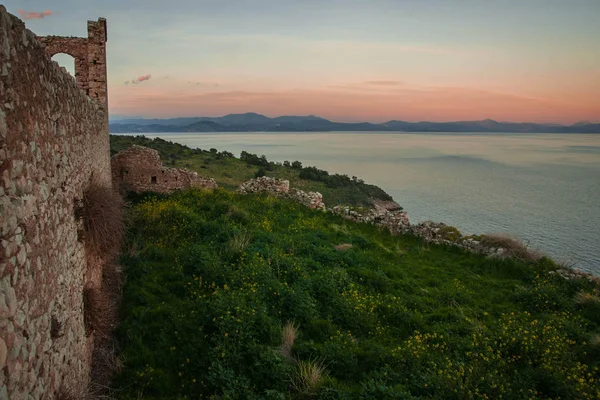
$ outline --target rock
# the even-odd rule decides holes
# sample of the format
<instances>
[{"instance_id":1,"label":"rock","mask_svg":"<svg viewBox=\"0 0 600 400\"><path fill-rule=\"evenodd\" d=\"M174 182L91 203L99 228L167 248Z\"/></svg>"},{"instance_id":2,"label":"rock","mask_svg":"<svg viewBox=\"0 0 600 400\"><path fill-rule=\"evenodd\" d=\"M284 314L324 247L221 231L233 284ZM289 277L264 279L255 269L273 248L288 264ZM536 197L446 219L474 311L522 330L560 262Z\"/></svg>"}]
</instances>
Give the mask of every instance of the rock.
<instances>
[{"instance_id":1,"label":"rock","mask_svg":"<svg viewBox=\"0 0 600 400\"><path fill-rule=\"evenodd\" d=\"M339 251L345 251L353 247L353 245L351 244L341 244L334 246L334 248Z\"/></svg>"},{"instance_id":2,"label":"rock","mask_svg":"<svg viewBox=\"0 0 600 400\"><path fill-rule=\"evenodd\" d=\"M6 364L6 362L8 350L7 346L3 338L0 337L0 370L2 370Z\"/></svg>"}]
</instances>

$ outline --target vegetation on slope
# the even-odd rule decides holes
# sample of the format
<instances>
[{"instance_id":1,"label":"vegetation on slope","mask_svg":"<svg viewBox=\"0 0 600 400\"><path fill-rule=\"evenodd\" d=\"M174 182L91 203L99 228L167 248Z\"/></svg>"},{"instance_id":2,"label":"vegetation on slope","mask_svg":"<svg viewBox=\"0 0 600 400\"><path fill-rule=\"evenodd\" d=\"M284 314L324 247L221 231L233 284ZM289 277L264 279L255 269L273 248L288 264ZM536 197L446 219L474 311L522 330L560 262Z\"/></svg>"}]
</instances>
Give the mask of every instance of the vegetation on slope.
<instances>
[{"instance_id":1,"label":"vegetation on slope","mask_svg":"<svg viewBox=\"0 0 600 400\"><path fill-rule=\"evenodd\" d=\"M237 158L231 153L226 151L193 149L186 146L159 138L151 139L141 136L125 136L111 135L111 156L135 144L155 149L159 152L161 159L166 166L188 168L204 176L214 178L219 186L230 189L235 189L242 183L258 176L266 175L276 178L289 180L292 187L306 191L317 191L323 194L324 202L329 206L334 206L339 204L363 206L370 205L372 199L392 200L390 196L377 186L368 184L357 178L336 174L331 175L327 172L313 167L303 167L300 161L277 163L268 161L265 156L260 156L246 152L242 152L241 157Z\"/></svg>"},{"instance_id":2,"label":"vegetation on slope","mask_svg":"<svg viewBox=\"0 0 600 400\"><path fill-rule=\"evenodd\" d=\"M225 190L210 192L191 190L166 196L146 195L135 200L131 209L133 224L123 250L122 263L126 275L121 326L118 331L124 368L114 383L117 395L124 399L297 399L369 399L574 398L595 399L600 397L600 301L597 290L586 280L565 280L552 272L557 267L547 258L531 264L482 257L453 248L427 244L412 236L394 236L371 225L353 223L331 214L312 210L289 201L260 195L238 195Z\"/></svg>"}]
</instances>

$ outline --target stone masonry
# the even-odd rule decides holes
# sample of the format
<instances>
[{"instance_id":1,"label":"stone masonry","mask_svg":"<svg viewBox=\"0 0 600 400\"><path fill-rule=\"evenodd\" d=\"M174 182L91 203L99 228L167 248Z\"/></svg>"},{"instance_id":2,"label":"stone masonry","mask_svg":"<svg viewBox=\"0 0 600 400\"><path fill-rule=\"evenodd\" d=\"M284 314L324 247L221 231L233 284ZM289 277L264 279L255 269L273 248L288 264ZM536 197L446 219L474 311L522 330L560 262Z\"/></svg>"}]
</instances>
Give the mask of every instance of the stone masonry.
<instances>
[{"instance_id":1,"label":"stone masonry","mask_svg":"<svg viewBox=\"0 0 600 400\"><path fill-rule=\"evenodd\" d=\"M163 193L168 193L174 190L183 189L190 187L198 187L214 189L217 185L214 179L202 178L195 172L184 169L163 167L158 151L145 147L135 145L118 153L112 159L112 176L114 188L116 187L137 192L151 191Z\"/></svg>"},{"instance_id":2,"label":"stone masonry","mask_svg":"<svg viewBox=\"0 0 600 400\"><path fill-rule=\"evenodd\" d=\"M94 334L84 330L83 288L98 286L104 261L85 253L84 239L77 235L82 222L76 217L75 208L91 179L107 186L111 186L109 141L106 106L105 21L88 23L89 39L42 37L46 47L25 26L23 22L0 6L0 332L0 399L54 399L60 390L88 385ZM78 83L48 57L61 50L77 58Z\"/></svg>"},{"instance_id":3,"label":"stone masonry","mask_svg":"<svg viewBox=\"0 0 600 400\"><path fill-rule=\"evenodd\" d=\"M106 20L100 17L97 22L93 21L88 21L88 38L70 37L52 36L38 37L38 39L44 46L45 51L48 57L52 57L56 54L63 53L70 55L75 59L75 75L78 86L88 94L91 98L95 99L103 105L107 105L107 82L106 59L106 49L105 45L107 40Z\"/></svg>"},{"instance_id":4,"label":"stone masonry","mask_svg":"<svg viewBox=\"0 0 600 400\"><path fill-rule=\"evenodd\" d=\"M305 192L298 189L290 188L290 184L288 180L285 180L263 176L251 180L239 185L238 192L242 194L257 193L263 192L276 196L290 199L311 208L326 211L326 207L323 201L322 193L317 192Z\"/></svg>"}]
</instances>

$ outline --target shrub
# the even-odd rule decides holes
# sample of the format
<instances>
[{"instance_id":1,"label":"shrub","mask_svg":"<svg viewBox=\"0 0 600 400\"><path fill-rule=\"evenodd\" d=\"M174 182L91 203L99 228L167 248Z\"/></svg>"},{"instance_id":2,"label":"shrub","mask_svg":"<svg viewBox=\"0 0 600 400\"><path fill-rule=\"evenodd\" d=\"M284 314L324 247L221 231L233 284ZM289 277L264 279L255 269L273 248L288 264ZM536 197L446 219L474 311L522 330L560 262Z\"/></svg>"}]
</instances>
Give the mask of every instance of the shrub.
<instances>
[{"instance_id":1,"label":"shrub","mask_svg":"<svg viewBox=\"0 0 600 400\"><path fill-rule=\"evenodd\" d=\"M454 242L458 241L462 236L461 232L455 227L451 226L444 226L440 228L440 235L441 235L443 239L448 240Z\"/></svg>"},{"instance_id":2,"label":"shrub","mask_svg":"<svg viewBox=\"0 0 600 400\"><path fill-rule=\"evenodd\" d=\"M600 306L600 297L594 294L585 292L579 292L576 297L577 302L581 305L596 305Z\"/></svg>"},{"instance_id":3,"label":"shrub","mask_svg":"<svg viewBox=\"0 0 600 400\"><path fill-rule=\"evenodd\" d=\"M266 175L266 172L264 168L262 167L261 166L255 174L254 177L257 178L262 177Z\"/></svg>"},{"instance_id":4,"label":"shrub","mask_svg":"<svg viewBox=\"0 0 600 400\"><path fill-rule=\"evenodd\" d=\"M111 258L118 252L124 232L123 200L120 195L109 186L104 185L93 177L83 195L82 208L80 212L83 219L85 245L90 253L100 255L106 258Z\"/></svg>"},{"instance_id":5,"label":"shrub","mask_svg":"<svg viewBox=\"0 0 600 400\"><path fill-rule=\"evenodd\" d=\"M519 260L532 262L537 261L542 258L542 255L537 252L530 249L520 240L505 234L488 234L481 237L481 244L487 247L503 248L505 251L504 256L510 258L514 258Z\"/></svg>"}]
</instances>

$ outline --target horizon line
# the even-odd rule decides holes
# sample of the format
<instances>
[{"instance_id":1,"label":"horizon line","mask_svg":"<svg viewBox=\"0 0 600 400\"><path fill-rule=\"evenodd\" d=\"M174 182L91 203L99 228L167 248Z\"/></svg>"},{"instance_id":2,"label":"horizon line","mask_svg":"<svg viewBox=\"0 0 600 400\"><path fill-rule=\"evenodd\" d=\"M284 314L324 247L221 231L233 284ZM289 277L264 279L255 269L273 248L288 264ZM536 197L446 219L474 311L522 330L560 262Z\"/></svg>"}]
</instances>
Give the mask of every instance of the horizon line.
<instances>
[{"instance_id":1,"label":"horizon line","mask_svg":"<svg viewBox=\"0 0 600 400\"><path fill-rule=\"evenodd\" d=\"M157 117L137 116L127 116L116 114L119 118L119 120L136 119L147 120L164 120L190 118L222 118L233 115L245 115L252 114L262 116L271 119L286 117L313 117L323 119L335 123L354 124L367 123L377 125L385 124L391 122L422 123L443 123L476 122L482 122L487 121L506 124L525 124L548 125L554 125L567 127L582 124L600 124L600 121L587 121L583 120L571 124L567 124L555 122L511 121L501 121L490 118L467 120L447 120L443 121L423 120L414 121L398 119L392 119L381 122L357 121L336 121L313 114L305 115L291 115L293 114L280 115L273 117L259 113L250 111L243 113L230 113L218 116L203 116L199 115L195 116ZM109 124L110 122L111 116L109 112Z\"/></svg>"}]
</instances>

